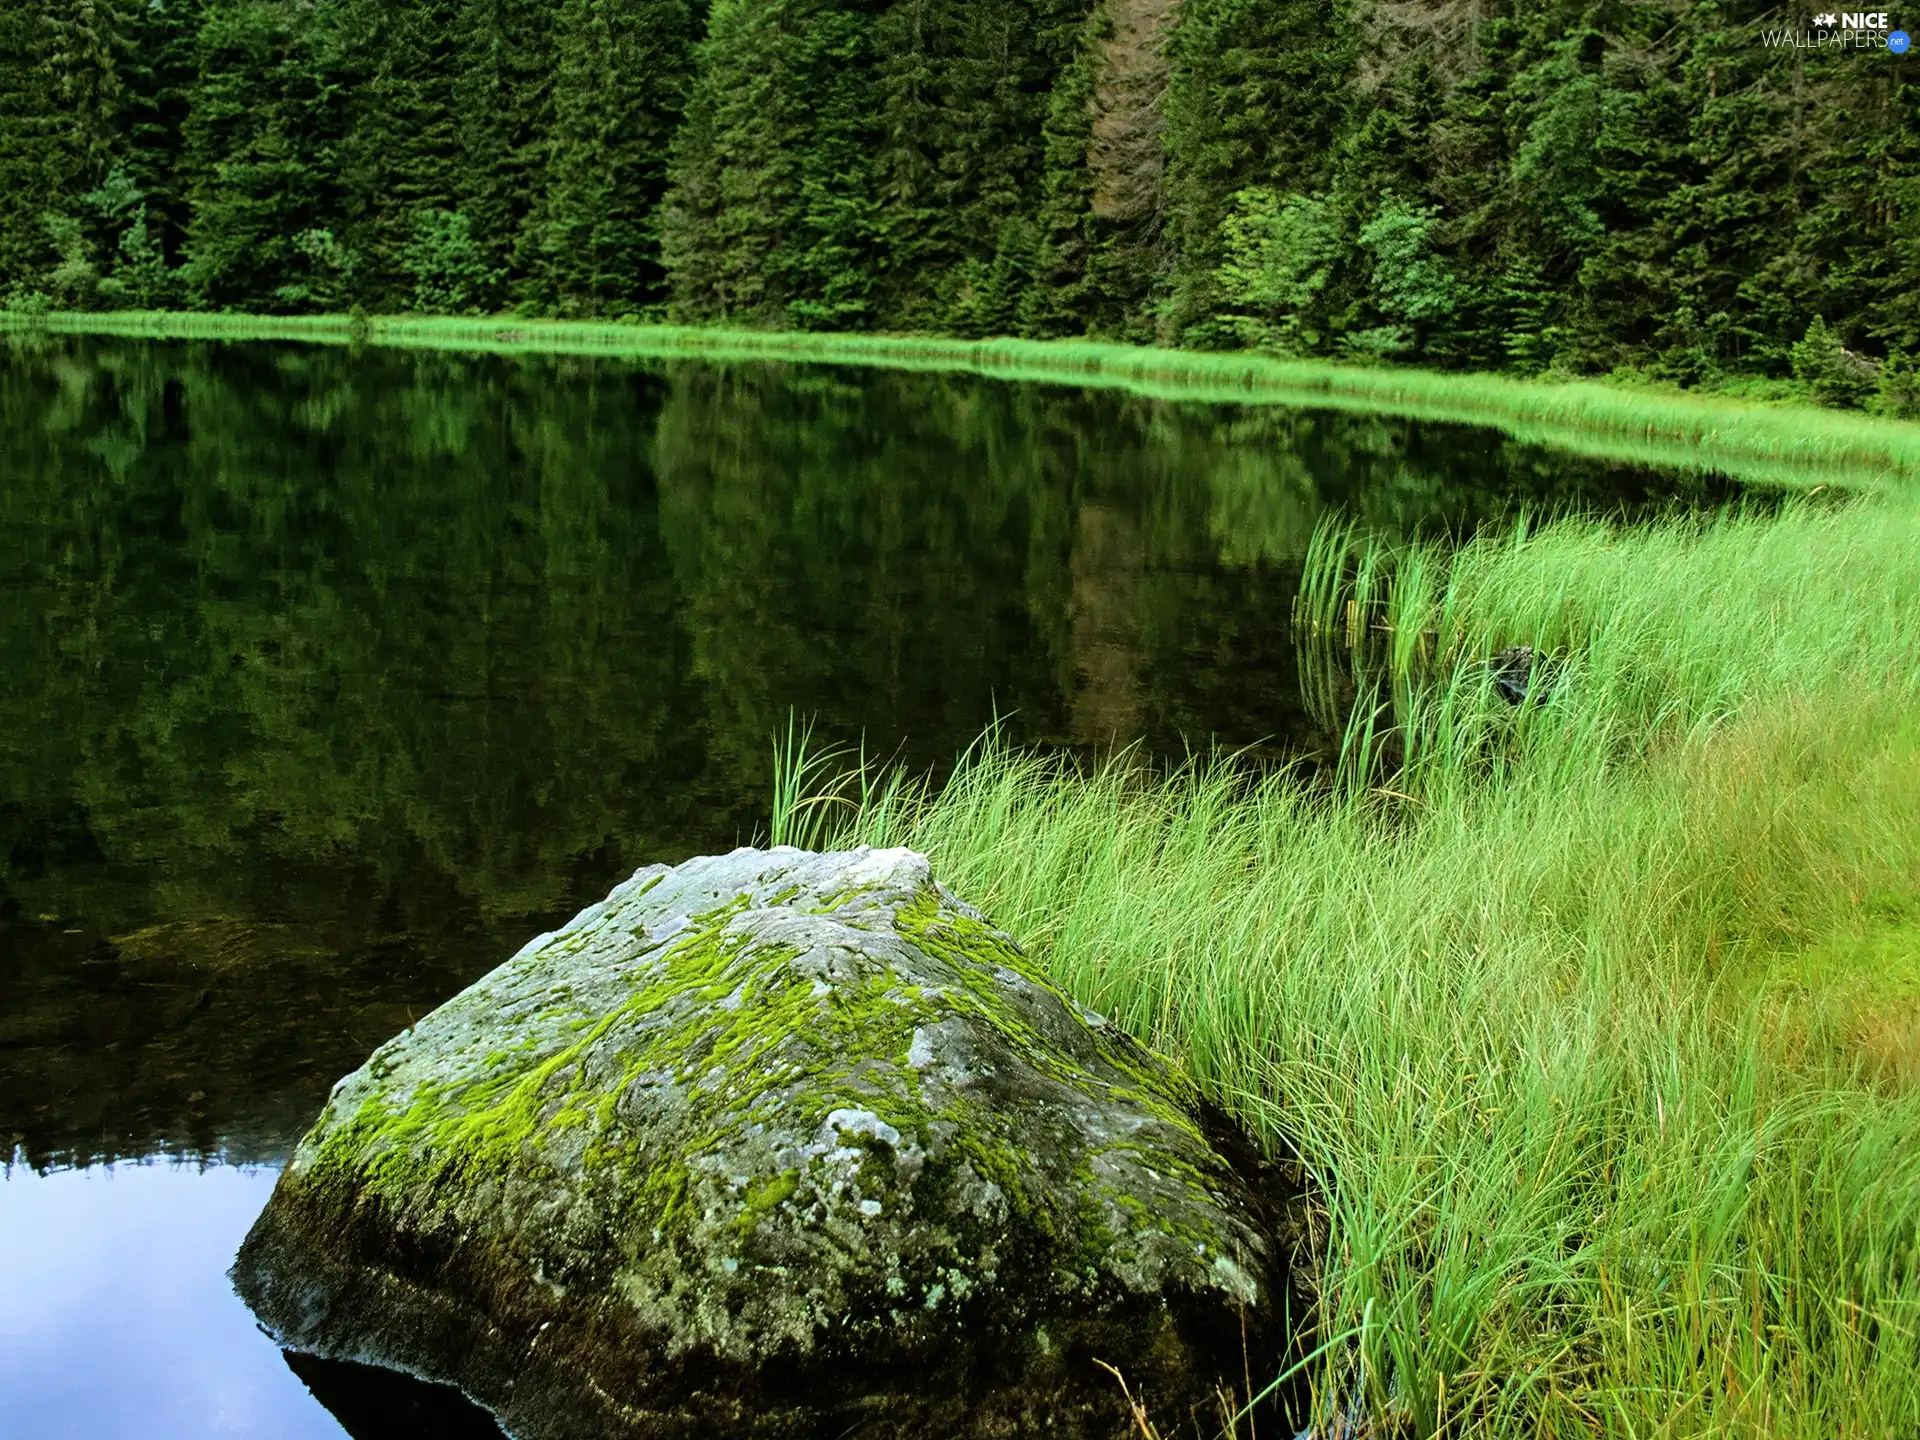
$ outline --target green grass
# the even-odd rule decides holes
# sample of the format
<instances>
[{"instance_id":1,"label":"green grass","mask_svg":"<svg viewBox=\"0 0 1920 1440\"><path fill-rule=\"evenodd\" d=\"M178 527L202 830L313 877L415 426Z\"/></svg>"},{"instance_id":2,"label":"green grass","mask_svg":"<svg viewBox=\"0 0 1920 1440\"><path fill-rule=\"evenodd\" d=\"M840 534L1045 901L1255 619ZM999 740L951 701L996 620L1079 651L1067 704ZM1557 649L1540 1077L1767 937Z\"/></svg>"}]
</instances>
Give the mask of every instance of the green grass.
<instances>
[{"instance_id":1,"label":"green grass","mask_svg":"<svg viewBox=\"0 0 1920 1440\"><path fill-rule=\"evenodd\" d=\"M1920 618L1920 507L1886 497L1845 504L1792 503L1779 512L1682 518L1627 530L1606 522L1575 520L1478 537L1452 551L1429 543L1390 549L1335 525L1323 526L1309 546L1294 615L1312 700L1325 711L1328 696L1351 690L1378 698L1376 732L1390 726L1405 746L1407 767L1397 788L1440 792L1518 767L1560 775L1701 735L1750 708L1843 682L1865 697L1905 692L1913 683ZM1485 658L1518 643L1554 656L1553 703L1512 708L1493 695Z\"/></svg>"},{"instance_id":2,"label":"green grass","mask_svg":"<svg viewBox=\"0 0 1920 1440\"><path fill-rule=\"evenodd\" d=\"M1390 708L1396 678L1414 762L1389 776L1350 764L1338 784L1205 762L1167 774L1121 759L1091 768L982 743L940 789L844 809L839 839L909 844L932 853L942 879L1020 937L1072 992L1185 1061L1198 1081L1272 1142L1297 1148L1326 1196L1328 1248L1314 1335L1333 1344L1310 1366L1321 1422L1357 1403L1368 1435L1885 1437L1920 1434L1920 1078L1912 1067L1920 862L1920 514L1879 500L1629 531L1572 521L1442 551L1321 550L1322 580L1305 618L1339 618L1364 570L1375 595L1353 632ZM1565 670L1549 701L1515 709L1489 697L1482 657L1517 640L1558 650Z\"/></svg>"},{"instance_id":3,"label":"green grass","mask_svg":"<svg viewBox=\"0 0 1920 1440\"><path fill-rule=\"evenodd\" d=\"M1717 470L1749 483L1799 487L1904 487L1920 474L1920 425L1798 404L1764 403L1606 383L1535 381L1502 376L1285 360L1246 352L1211 354L1083 341L969 340L492 318L376 317L357 322L345 316L285 317L160 312L16 314L0 311L0 330L103 334L150 338L294 340L480 351L627 356L652 359L767 360L966 372L1034 382L1117 388L1175 401L1311 406L1489 425L1517 439L1629 463Z\"/></svg>"}]
</instances>

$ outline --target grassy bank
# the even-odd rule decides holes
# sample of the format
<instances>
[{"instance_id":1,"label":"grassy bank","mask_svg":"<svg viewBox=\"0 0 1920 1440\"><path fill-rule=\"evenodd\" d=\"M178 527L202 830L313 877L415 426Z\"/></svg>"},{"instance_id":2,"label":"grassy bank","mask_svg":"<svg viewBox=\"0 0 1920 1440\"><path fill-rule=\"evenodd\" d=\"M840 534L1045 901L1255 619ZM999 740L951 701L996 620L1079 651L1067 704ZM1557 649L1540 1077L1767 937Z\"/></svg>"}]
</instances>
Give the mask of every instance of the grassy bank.
<instances>
[{"instance_id":1,"label":"grassy bank","mask_svg":"<svg viewBox=\"0 0 1920 1440\"><path fill-rule=\"evenodd\" d=\"M1398 632L1373 632L1416 732L1415 764L1387 778L1353 768L1338 786L1205 764L1165 776L1120 763L1092 771L983 744L937 793L841 790L857 807L779 805L785 827L841 818L839 839L910 844L933 853L940 875L1020 937L1077 996L1186 1060L1199 1080L1270 1139L1296 1147L1326 1191L1330 1241L1316 1333L1333 1344L1312 1365L1321 1423L1357 1408L1358 1435L1887 1437L1920 1433L1920 609L1920 512L1883 500L1633 532L1572 523L1440 552L1338 556L1323 579L1323 613L1341 615L1367 569L1403 593ZM1481 656L1516 641L1554 648L1565 667L1550 699L1516 709L1491 698Z\"/></svg>"},{"instance_id":2,"label":"grassy bank","mask_svg":"<svg viewBox=\"0 0 1920 1440\"><path fill-rule=\"evenodd\" d=\"M1920 518L1910 502L1888 498L1824 508L1800 502L1777 514L1739 513L1677 520L1624 532L1611 524L1578 520L1478 537L1452 551L1428 543L1395 549L1325 526L1310 544L1295 619L1308 669L1324 696L1366 693L1378 716L1349 731L1349 766L1365 772L1365 750L1388 733L1403 743L1406 768L1396 787L1443 797L1495 774L1565 775L1702 736L1747 710L1838 685L1867 698L1903 691L1915 675L1920 604ZM1552 705L1512 708L1494 695L1485 658L1513 644L1552 655Z\"/></svg>"},{"instance_id":3,"label":"grassy bank","mask_svg":"<svg viewBox=\"0 0 1920 1440\"><path fill-rule=\"evenodd\" d=\"M1855 488L1907 483L1920 474L1920 425L1804 405L1756 403L1630 386L1291 361L1244 352L1200 353L1079 341L965 340L780 331L739 331L515 318L375 317L357 322L345 316L281 317L156 312L56 314L30 317L0 312L0 328L152 338L289 340L522 353L626 356L650 359L768 360L968 372L1031 382L1119 388L1174 401L1312 406L1489 425L1520 440L1630 463L1718 470L1750 483Z\"/></svg>"}]
</instances>

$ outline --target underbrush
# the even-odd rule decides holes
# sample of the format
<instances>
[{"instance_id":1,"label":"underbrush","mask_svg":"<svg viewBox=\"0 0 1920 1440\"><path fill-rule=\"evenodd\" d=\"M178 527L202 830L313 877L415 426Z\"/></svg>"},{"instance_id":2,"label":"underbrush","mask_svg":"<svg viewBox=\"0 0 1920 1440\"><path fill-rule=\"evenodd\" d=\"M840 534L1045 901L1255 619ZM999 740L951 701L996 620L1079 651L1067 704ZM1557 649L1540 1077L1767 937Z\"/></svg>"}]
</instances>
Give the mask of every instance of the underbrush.
<instances>
[{"instance_id":1,"label":"underbrush","mask_svg":"<svg viewBox=\"0 0 1920 1440\"><path fill-rule=\"evenodd\" d=\"M1920 1434L1920 1099L1909 1044L1920 899L1920 516L1865 503L1634 531L1571 522L1462 548L1373 556L1375 594L1355 596L1365 552L1323 558L1320 618L1354 616L1356 689L1375 683L1338 776L1254 775L1225 758L1157 772L1120 757L1093 768L981 742L937 792L865 775L837 782L787 766L785 839L910 845L933 854L940 877L1021 939L1076 996L1172 1054L1259 1133L1301 1155L1325 1196L1328 1242L1314 1322L1295 1355L1269 1358L1269 1374L1306 1359L1320 1435L1885 1435ZM1552 684L1518 707L1492 696L1485 656L1516 643L1555 657ZM1405 763L1390 772L1359 758L1367 725L1397 732Z\"/></svg>"}]
</instances>

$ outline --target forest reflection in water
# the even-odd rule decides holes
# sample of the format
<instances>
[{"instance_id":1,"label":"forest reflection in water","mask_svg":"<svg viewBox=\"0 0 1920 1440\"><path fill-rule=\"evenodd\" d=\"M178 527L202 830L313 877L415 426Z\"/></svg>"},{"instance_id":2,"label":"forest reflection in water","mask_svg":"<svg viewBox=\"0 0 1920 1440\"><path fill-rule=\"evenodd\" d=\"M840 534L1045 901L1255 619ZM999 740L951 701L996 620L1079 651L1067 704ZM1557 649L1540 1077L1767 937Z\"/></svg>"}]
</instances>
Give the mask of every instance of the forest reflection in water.
<instances>
[{"instance_id":1,"label":"forest reflection in water","mask_svg":"<svg viewBox=\"0 0 1920 1440\"><path fill-rule=\"evenodd\" d=\"M1314 755L1332 742L1303 716L1287 622L1300 559L1317 518L1338 509L1376 532L1463 531L1519 507L1639 510L1723 501L1726 483L1611 468L1458 426L1273 408L1210 407L964 376L275 346L45 340L0 352L0 412L7 437L0 523L0 1140L37 1168L167 1153L270 1162L284 1155L336 1079L376 1044L640 864L750 842L764 824L772 734L792 711L817 716L825 739L937 769L998 713L1016 742L1094 748L1134 741L1155 758L1220 744L1267 756Z\"/></svg>"}]
</instances>

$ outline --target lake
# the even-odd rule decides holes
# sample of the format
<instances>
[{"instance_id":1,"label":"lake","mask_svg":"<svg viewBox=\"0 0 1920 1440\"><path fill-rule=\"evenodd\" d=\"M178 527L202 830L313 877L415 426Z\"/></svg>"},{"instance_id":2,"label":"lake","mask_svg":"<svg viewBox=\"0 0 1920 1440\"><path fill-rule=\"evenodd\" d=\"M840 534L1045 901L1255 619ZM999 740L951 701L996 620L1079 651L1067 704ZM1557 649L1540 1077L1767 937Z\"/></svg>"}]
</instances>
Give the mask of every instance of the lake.
<instances>
[{"instance_id":1,"label":"lake","mask_svg":"<svg viewBox=\"0 0 1920 1440\"><path fill-rule=\"evenodd\" d=\"M764 838L775 732L811 719L820 740L935 774L998 716L1015 744L1174 759L1215 746L1312 766L1338 742L1304 710L1288 622L1301 559L1317 522L1332 514L1384 535L1463 534L1524 510L1644 514L1725 504L1732 483L1569 457L1472 427L1276 407L1207 406L982 378L762 363L733 366L290 346L39 339L0 350L0 1153L0 1435L342 1434L226 1287L226 1264L331 1083L378 1044L639 866ZM365 1440L375 1429L335 1385L328 1398Z\"/></svg>"}]
</instances>

